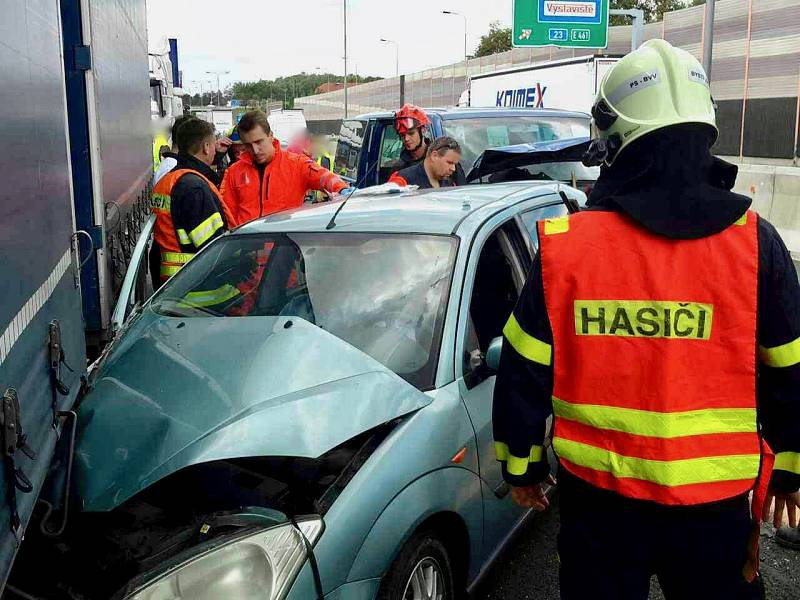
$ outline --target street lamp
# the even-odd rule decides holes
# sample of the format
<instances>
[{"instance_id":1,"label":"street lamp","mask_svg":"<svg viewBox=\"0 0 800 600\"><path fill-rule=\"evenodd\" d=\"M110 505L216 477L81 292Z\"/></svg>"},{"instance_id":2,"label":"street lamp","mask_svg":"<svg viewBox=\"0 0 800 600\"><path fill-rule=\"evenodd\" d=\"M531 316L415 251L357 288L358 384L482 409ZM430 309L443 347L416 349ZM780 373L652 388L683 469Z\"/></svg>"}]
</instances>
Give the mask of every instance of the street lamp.
<instances>
[{"instance_id":1,"label":"street lamp","mask_svg":"<svg viewBox=\"0 0 800 600\"><path fill-rule=\"evenodd\" d=\"M221 107L221 98L220 75L228 75L231 71L206 71L206 74L216 75L217 79L217 85L218 103Z\"/></svg>"},{"instance_id":2,"label":"street lamp","mask_svg":"<svg viewBox=\"0 0 800 600\"><path fill-rule=\"evenodd\" d=\"M207 80L204 82L208 84L209 96L210 96L209 101L209 105L213 106L214 99L213 98L213 83L215 83L211 80Z\"/></svg>"},{"instance_id":3,"label":"street lamp","mask_svg":"<svg viewBox=\"0 0 800 600\"><path fill-rule=\"evenodd\" d=\"M468 30L467 25L467 20L466 16L461 13L454 11L445 10L441 13L446 15L461 16L464 20L464 59L466 63L468 59L467 40L467 34Z\"/></svg>"},{"instance_id":4,"label":"street lamp","mask_svg":"<svg viewBox=\"0 0 800 600\"><path fill-rule=\"evenodd\" d=\"M400 77L399 76L399 45L397 41L387 39L383 38L379 38L381 42L389 44L394 44L396 52L396 76Z\"/></svg>"},{"instance_id":5,"label":"street lamp","mask_svg":"<svg viewBox=\"0 0 800 600\"><path fill-rule=\"evenodd\" d=\"M196 80L192 80L191 82L193 89L197 89L198 84L199 84L200 90L200 103L202 106L202 82ZM193 96L191 96L190 99L190 107L193 106Z\"/></svg>"}]
</instances>

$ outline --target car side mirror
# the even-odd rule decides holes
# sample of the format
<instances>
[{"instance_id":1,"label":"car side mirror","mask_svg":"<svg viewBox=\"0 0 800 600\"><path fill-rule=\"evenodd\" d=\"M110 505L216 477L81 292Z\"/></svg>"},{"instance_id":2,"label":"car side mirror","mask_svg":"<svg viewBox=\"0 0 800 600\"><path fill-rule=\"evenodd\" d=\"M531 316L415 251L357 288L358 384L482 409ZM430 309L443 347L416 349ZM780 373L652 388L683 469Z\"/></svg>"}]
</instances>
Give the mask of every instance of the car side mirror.
<instances>
[{"instance_id":1,"label":"car side mirror","mask_svg":"<svg viewBox=\"0 0 800 600\"><path fill-rule=\"evenodd\" d=\"M486 365L490 372L497 373L499 369L503 341L503 337L498 337L492 340L486 353L485 360Z\"/></svg>"}]
</instances>

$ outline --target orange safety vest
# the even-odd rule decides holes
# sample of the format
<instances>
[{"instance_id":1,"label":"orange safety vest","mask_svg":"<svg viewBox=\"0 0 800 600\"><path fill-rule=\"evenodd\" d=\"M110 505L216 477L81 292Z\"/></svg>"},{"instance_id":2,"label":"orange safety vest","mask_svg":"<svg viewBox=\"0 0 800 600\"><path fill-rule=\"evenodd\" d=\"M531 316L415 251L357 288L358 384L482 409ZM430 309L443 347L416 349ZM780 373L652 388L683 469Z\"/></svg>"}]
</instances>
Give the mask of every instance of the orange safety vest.
<instances>
[{"instance_id":1,"label":"orange safety vest","mask_svg":"<svg viewBox=\"0 0 800 600\"><path fill-rule=\"evenodd\" d=\"M607 212L588 212L538 223L545 299L553 334L554 368L553 407L555 421L553 446L564 469L592 485L629 497L669 505L697 505L733 497L752 489L759 474L761 459L756 409L756 342L758 263L757 214L750 212L724 232L697 240L673 240L650 233L622 214Z\"/></svg>"},{"instance_id":2,"label":"orange safety vest","mask_svg":"<svg viewBox=\"0 0 800 600\"><path fill-rule=\"evenodd\" d=\"M196 252L184 252L180 246L195 245L190 232L175 228L171 214L172 192L174 187L182 176L190 173L202 178L217 197L222 207L226 224L230 227L234 221L231 214L223 200L220 192L212 182L200 173L191 169L178 169L170 172L160 180L153 191L152 206L153 211L157 218L155 226L154 238L160 247L161 255L160 277L162 282L167 280L194 256ZM217 219L221 219L222 215L214 212L204 224L210 229L209 238L215 230L213 226L218 226Z\"/></svg>"}]
</instances>

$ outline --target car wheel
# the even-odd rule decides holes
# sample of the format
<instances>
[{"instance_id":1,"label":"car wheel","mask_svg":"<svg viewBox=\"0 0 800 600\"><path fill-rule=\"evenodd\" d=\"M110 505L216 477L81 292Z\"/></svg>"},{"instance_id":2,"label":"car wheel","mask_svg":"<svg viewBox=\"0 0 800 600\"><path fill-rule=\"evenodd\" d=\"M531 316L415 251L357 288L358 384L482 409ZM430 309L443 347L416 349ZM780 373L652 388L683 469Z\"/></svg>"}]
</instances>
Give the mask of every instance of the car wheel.
<instances>
[{"instance_id":1,"label":"car wheel","mask_svg":"<svg viewBox=\"0 0 800 600\"><path fill-rule=\"evenodd\" d=\"M452 562L446 547L436 533L430 530L417 532L404 546L384 578L378 596L378 600L455 600Z\"/></svg>"}]
</instances>

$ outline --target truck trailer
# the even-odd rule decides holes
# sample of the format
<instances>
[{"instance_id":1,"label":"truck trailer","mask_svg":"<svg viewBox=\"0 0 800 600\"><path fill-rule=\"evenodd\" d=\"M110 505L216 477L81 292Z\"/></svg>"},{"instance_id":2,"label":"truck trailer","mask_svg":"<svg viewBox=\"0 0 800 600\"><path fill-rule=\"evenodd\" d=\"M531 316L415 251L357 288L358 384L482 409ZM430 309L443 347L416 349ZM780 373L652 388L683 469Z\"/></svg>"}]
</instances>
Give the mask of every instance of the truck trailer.
<instances>
[{"instance_id":1,"label":"truck trailer","mask_svg":"<svg viewBox=\"0 0 800 600\"><path fill-rule=\"evenodd\" d=\"M50 526L57 530L67 506L41 503L44 479L52 469L66 474L75 422L73 410L87 368L87 341L92 354L111 333L111 308L136 240L149 209L149 188L152 175L151 130L145 0L62 0L55 2L13 0L5 3L1 21L0 66L4 82L0 127L9 150L0 157L6 192L0 206L0 276L4 281L0 298L0 426L3 483L0 487L0 590L4 586L15 557L25 546L26 531L35 507L53 512Z\"/></svg>"},{"instance_id":2,"label":"truck trailer","mask_svg":"<svg viewBox=\"0 0 800 600\"><path fill-rule=\"evenodd\" d=\"M579 58L548 62L537 65L505 70L472 76L469 87L463 94L459 105L475 107L526 108L546 108L589 113L603 77L620 58L612 56L588 56Z\"/></svg>"}]
</instances>

